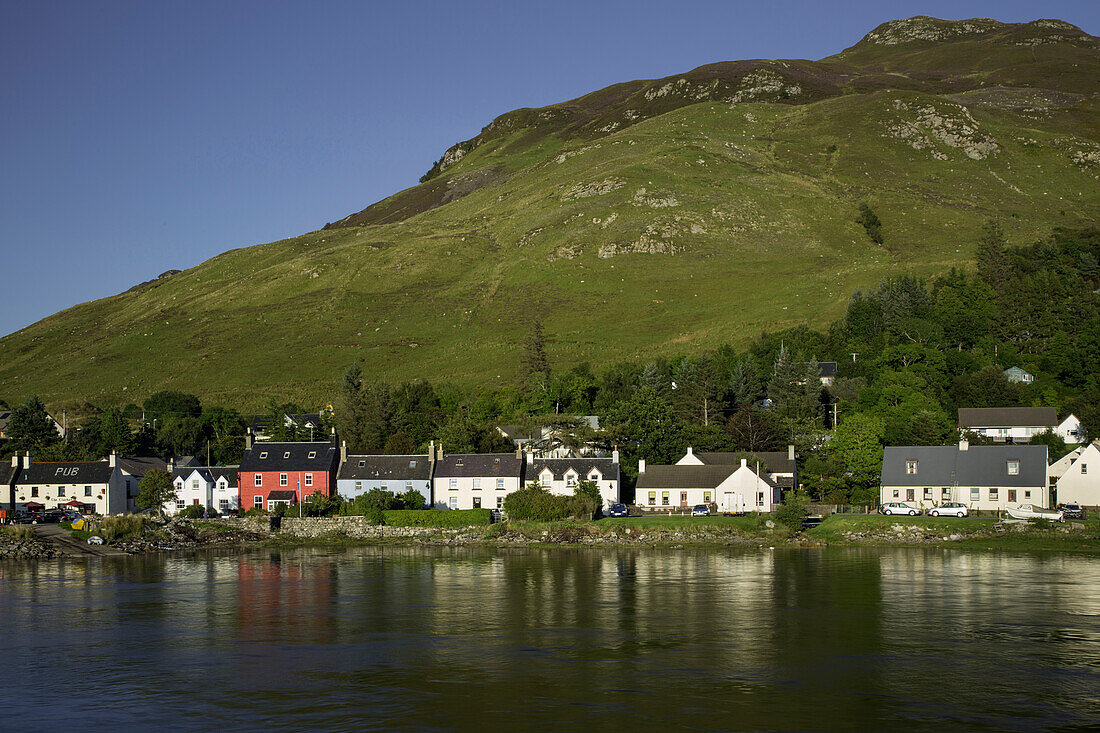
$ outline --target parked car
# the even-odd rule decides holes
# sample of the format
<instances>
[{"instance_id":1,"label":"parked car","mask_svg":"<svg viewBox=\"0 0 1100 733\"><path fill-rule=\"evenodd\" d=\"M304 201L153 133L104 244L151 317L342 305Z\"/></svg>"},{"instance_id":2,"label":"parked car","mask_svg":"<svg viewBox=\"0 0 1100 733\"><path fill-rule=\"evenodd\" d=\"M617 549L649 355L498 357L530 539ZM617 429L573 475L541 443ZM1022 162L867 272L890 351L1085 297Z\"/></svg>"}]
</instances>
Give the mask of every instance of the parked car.
<instances>
[{"instance_id":1,"label":"parked car","mask_svg":"<svg viewBox=\"0 0 1100 733\"><path fill-rule=\"evenodd\" d=\"M963 504L959 502L947 502L931 508L928 513L931 516L947 516L964 517L968 516L968 508Z\"/></svg>"},{"instance_id":2,"label":"parked car","mask_svg":"<svg viewBox=\"0 0 1100 733\"><path fill-rule=\"evenodd\" d=\"M32 524L35 516L27 512L16 512L10 521L15 524Z\"/></svg>"},{"instance_id":3,"label":"parked car","mask_svg":"<svg viewBox=\"0 0 1100 733\"><path fill-rule=\"evenodd\" d=\"M880 508L880 512L885 515L905 515L916 516L922 514L921 510L901 502L889 502L883 504Z\"/></svg>"},{"instance_id":4,"label":"parked car","mask_svg":"<svg viewBox=\"0 0 1100 733\"><path fill-rule=\"evenodd\" d=\"M608 510L608 517L625 517L629 515L629 511L626 505L622 503L615 503L610 506Z\"/></svg>"},{"instance_id":5,"label":"parked car","mask_svg":"<svg viewBox=\"0 0 1100 733\"><path fill-rule=\"evenodd\" d=\"M1085 511L1080 504L1074 503L1060 503L1057 508L1061 510L1065 519L1085 519Z\"/></svg>"},{"instance_id":6,"label":"parked car","mask_svg":"<svg viewBox=\"0 0 1100 733\"><path fill-rule=\"evenodd\" d=\"M710 512L709 511L709 507L705 504L698 504L693 507L692 512L692 516L708 516Z\"/></svg>"}]
</instances>

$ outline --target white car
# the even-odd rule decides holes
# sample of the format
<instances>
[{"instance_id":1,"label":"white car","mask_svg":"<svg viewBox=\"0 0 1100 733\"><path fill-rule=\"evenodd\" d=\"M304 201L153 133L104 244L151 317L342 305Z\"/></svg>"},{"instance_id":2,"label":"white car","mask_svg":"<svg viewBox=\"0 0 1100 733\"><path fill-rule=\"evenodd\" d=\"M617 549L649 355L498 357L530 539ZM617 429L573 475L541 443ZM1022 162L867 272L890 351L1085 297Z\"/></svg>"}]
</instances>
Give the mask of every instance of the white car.
<instances>
[{"instance_id":1,"label":"white car","mask_svg":"<svg viewBox=\"0 0 1100 733\"><path fill-rule=\"evenodd\" d=\"M933 507L929 510L928 515L936 517L941 516L968 517L968 509L964 504L957 502L946 502L937 506Z\"/></svg>"},{"instance_id":2,"label":"white car","mask_svg":"<svg viewBox=\"0 0 1100 733\"><path fill-rule=\"evenodd\" d=\"M891 502L881 505L880 512L885 515L906 515L915 516L921 514L921 510L901 502Z\"/></svg>"}]
</instances>

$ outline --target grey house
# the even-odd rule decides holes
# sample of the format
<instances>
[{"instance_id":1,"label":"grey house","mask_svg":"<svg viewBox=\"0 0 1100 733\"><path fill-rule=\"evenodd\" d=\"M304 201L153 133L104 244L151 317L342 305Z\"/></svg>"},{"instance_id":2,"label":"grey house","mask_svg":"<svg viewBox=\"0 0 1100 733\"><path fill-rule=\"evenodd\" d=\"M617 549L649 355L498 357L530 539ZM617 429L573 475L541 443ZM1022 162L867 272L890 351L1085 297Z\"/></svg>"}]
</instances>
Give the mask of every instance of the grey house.
<instances>
[{"instance_id":1,"label":"grey house","mask_svg":"<svg viewBox=\"0 0 1100 733\"><path fill-rule=\"evenodd\" d=\"M893 446L885 447L880 486L880 502L903 502L926 509L948 501L961 502L972 509L999 510L1022 504L1049 507L1049 493L1047 485L1047 448L1043 445L1015 445L971 446L964 440L954 446Z\"/></svg>"},{"instance_id":2,"label":"grey house","mask_svg":"<svg viewBox=\"0 0 1100 733\"><path fill-rule=\"evenodd\" d=\"M337 476L337 492L344 500L351 500L374 489L379 489L399 495L413 488L422 495L426 505L431 497L431 479L434 462L429 454L395 455L346 454L346 443L342 448L341 464Z\"/></svg>"}]
</instances>

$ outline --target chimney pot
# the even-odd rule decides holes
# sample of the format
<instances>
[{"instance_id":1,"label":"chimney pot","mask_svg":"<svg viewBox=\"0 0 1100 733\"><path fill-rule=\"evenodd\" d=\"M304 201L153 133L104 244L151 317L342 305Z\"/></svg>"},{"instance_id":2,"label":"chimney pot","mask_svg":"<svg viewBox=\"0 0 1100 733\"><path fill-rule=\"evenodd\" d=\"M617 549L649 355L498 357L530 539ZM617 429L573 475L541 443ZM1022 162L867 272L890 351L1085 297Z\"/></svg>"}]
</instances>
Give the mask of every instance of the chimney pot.
<instances>
[{"instance_id":1,"label":"chimney pot","mask_svg":"<svg viewBox=\"0 0 1100 733\"><path fill-rule=\"evenodd\" d=\"M959 451L967 451L969 447L968 438L967 440L965 437L960 439L959 444Z\"/></svg>"},{"instance_id":2,"label":"chimney pot","mask_svg":"<svg viewBox=\"0 0 1100 733\"><path fill-rule=\"evenodd\" d=\"M689 456L693 455L693 450L692 446L688 446L687 449L687 455Z\"/></svg>"},{"instance_id":3,"label":"chimney pot","mask_svg":"<svg viewBox=\"0 0 1100 733\"><path fill-rule=\"evenodd\" d=\"M112 450L109 457L109 466L113 468L117 466L117 452L114 450Z\"/></svg>"},{"instance_id":4,"label":"chimney pot","mask_svg":"<svg viewBox=\"0 0 1100 733\"><path fill-rule=\"evenodd\" d=\"M32 460L30 451L25 451L23 459L23 468L25 469L30 467Z\"/></svg>"},{"instance_id":5,"label":"chimney pot","mask_svg":"<svg viewBox=\"0 0 1100 733\"><path fill-rule=\"evenodd\" d=\"M788 444L788 460L792 462L795 461L795 446L792 444Z\"/></svg>"},{"instance_id":6,"label":"chimney pot","mask_svg":"<svg viewBox=\"0 0 1100 733\"><path fill-rule=\"evenodd\" d=\"M740 460L740 464L742 468L748 467L747 466L747 459L745 458L741 458Z\"/></svg>"},{"instance_id":7,"label":"chimney pot","mask_svg":"<svg viewBox=\"0 0 1100 733\"><path fill-rule=\"evenodd\" d=\"M639 474L645 472L646 468L646 463L645 459L639 459L638 464L638 468Z\"/></svg>"},{"instance_id":8,"label":"chimney pot","mask_svg":"<svg viewBox=\"0 0 1100 733\"><path fill-rule=\"evenodd\" d=\"M617 448L615 448L612 453L612 462L618 465L620 456L619 457L619 452Z\"/></svg>"},{"instance_id":9,"label":"chimney pot","mask_svg":"<svg viewBox=\"0 0 1100 733\"><path fill-rule=\"evenodd\" d=\"M347 461L347 445L346 440L341 441L340 454L340 463L342 464Z\"/></svg>"}]
</instances>

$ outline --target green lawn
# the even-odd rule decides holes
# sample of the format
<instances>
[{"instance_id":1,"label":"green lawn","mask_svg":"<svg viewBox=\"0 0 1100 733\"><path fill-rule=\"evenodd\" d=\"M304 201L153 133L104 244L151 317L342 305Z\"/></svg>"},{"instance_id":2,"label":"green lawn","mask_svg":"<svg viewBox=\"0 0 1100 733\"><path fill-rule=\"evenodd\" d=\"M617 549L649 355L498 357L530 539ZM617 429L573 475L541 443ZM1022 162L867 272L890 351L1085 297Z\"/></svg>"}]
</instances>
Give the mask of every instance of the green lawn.
<instances>
[{"instance_id":1,"label":"green lawn","mask_svg":"<svg viewBox=\"0 0 1100 733\"><path fill-rule=\"evenodd\" d=\"M727 527L750 531L758 530L758 520L761 524L765 519L758 519L754 515L737 516L709 515L704 517L678 516L653 516L614 518L608 517L598 521L601 527L618 525L643 528L666 528L673 529L703 527Z\"/></svg>"}]
</instances>

